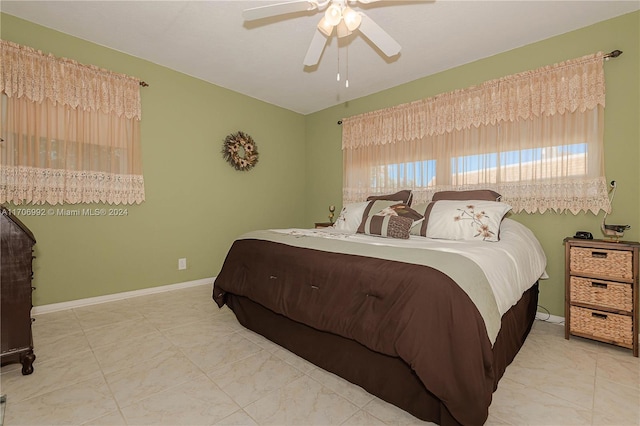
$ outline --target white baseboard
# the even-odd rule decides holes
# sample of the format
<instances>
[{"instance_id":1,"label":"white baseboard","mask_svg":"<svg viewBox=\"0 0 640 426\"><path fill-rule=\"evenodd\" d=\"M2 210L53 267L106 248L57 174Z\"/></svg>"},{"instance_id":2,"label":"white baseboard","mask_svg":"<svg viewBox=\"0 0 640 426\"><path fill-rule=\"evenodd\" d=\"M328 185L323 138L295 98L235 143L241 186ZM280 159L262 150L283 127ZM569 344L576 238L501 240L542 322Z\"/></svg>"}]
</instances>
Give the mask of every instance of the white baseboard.
<instances>
[{"instance_id":1,"label":"white baseboard","mask_svg":"<svg viewBox=\"0 0 640 426\"><path fill-rule=\"evenodd\" d=\"M545 312L541 312L537 311L535 319L540 320L556 324L564 324L565 320L565 318L563 317L552 315Z\"/></svg>"},{"instance_id":2,"label":"white baseboard","mask_svg":"<svg viewBox=\"0 0 640 426\"><path fill-rule=\"evenodd\" d=\"M213 285L215 277L207 278L185 282L125 292L64 302L44 305L33 307L31 311L32 315L36 315L98 304L131 298L141 296L159 293L204 285Z\"/></svg>"}]
</instances>

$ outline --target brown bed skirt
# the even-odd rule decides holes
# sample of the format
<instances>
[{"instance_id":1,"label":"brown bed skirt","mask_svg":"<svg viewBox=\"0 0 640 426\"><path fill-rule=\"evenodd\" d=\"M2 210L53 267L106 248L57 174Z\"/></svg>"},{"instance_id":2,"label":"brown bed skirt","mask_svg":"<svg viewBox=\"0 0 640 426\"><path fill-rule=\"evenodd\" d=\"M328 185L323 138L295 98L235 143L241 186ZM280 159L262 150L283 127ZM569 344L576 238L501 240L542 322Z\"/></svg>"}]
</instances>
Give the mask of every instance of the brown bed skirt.
<instances>
[{"instance_id":1,"label":"brown bed skirt","mask_svg":"<svg viewBox=\"0 0 640 426\"><path fill-rule=\"evenodd\" d=\"M318 366L360 386L370 393L405 410L420 419L444 425L455 425L459 424L451 415L444 404L428 391L407 363L401 359L375 352L353 340L309 327L274 312L244 297L227 293L226 303L233 311L241 324ZM538 296L537 282L502 318L501 328L493 348L493 367L495 374L494 391L508 364L510 364L524 342L531 328L536 312Z\"/></svg>"}]
</instances>

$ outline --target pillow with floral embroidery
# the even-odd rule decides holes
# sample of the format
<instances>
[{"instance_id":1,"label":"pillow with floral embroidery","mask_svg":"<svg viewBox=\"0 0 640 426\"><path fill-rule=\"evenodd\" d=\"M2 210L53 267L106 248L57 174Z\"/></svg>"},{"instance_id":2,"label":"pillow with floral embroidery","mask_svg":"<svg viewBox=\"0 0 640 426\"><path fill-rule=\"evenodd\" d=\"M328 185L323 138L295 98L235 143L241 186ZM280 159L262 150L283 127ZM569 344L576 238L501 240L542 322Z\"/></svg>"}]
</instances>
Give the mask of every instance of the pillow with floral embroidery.
<instances>
[{"instance_id":1,"label":"pillow with floral embroidery","mask_svg":"<svg viewBox=\"0 0 640 426\"><path fill-rule=\"evenodd\" d=\"M492 242L499 241L499 232L502 219L511 208L508 204L499 202L479 200L466 200L462 201L450 200L441 200L433 203L429 217L426 232L426 237L440 239L476 241L487 241Z\"/></svg>"},{"instance_id":2,"label":"pillow with floral embroidery","mask_svg":"<svg viewBox=\"0 0 640 426\"><path fill-rule=\"evenodd\" d=\"M361 202L359 203L351 203L344 206L341 211L334 225L334 229L351 232L355 232L358 228L362 220L364 211L369 204L369 202Z\"/></svg>"}]
</instances>

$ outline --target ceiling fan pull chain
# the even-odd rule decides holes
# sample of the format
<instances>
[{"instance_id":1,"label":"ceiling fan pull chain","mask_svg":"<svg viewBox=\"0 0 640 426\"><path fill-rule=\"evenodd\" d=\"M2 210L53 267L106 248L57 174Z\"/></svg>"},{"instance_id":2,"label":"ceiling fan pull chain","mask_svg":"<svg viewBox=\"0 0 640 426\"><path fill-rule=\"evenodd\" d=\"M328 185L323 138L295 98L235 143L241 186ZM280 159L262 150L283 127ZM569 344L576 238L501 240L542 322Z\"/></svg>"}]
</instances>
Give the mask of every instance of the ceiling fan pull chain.
<instances>
[{"instance_id":1,"label":"ceiling fan pull chain","mask_svg":"<svg viewBox=\"0 0 640 426\"><path fill-rule=\"evenodd\" d=\"M348 88L349 88L349 47L347 43L346 50L346 80L345 87Z\"/></svg>"},{"instance_id":2,"label":"ceiling fan pull chain","mask_svg":"<svg viewBox=\"0 0 640 426\"><path fill-rule=\"evenodd\" d=\"M337 82L339 82L341 81L340 70L340 55L339 44L337 47Z\"/></svg>"}]
</instances>

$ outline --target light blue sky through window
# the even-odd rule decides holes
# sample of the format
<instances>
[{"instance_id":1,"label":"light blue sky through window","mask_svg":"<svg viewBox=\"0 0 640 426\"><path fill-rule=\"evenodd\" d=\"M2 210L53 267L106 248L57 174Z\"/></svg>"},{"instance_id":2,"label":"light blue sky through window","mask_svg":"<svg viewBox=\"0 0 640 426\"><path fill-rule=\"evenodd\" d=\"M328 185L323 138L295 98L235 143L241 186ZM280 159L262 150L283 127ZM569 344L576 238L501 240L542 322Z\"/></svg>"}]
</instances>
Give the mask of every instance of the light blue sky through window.
<instances>
[{"instance_id":1,"label":"light blue sky through window","mask_svg":"<svg viewBox=\"0 0 640 426\"><path fill-rule=\"evenodd\" d=\"M551 147L509 151L501 153L492 153L464 156L451 159L452 173L469 172L497 168L499 157L501 167L517 164L523 164L542 161L548 158L554 158L560 155L587 154L587 143L580 143ZM426 160L420 161L387 165L386 170L387 178L418 187L426 187L435 184L436 168L436 160Z\"/></svg>"},{"instance_id":2,"label":"light blue sky through window","mask_svg":"<svg viewBox=\"0 0 640 426\"><path fill-rule=\"evenodd\" d=\"M586 154L587 150L587 143L575 144L544 148L538 148L521 150L509 151L500 154L501 161L500 162L502 166L506 166L541 161L547 158L554 158L560 155ZM452 169L460 172L471 172L483 169L497 168L498 162L498 153L488 153L475 155L465 156L452 159Z\"/></svg>"},{"instance_id":3,"label":"light blue sky through window","mask_svg":"<svg viewBox=\"0 0 640 426\"><path fill-rule=\"evenodd\" d=\"M387 166L387 172L390 179L396 180L399 182L406 182L407 185L413 185L417 187L426 187L435 178L436 170L436 160L423 160L425 161L420 161L397 164L392 164Z\"/></svg>"}]
</instances>

